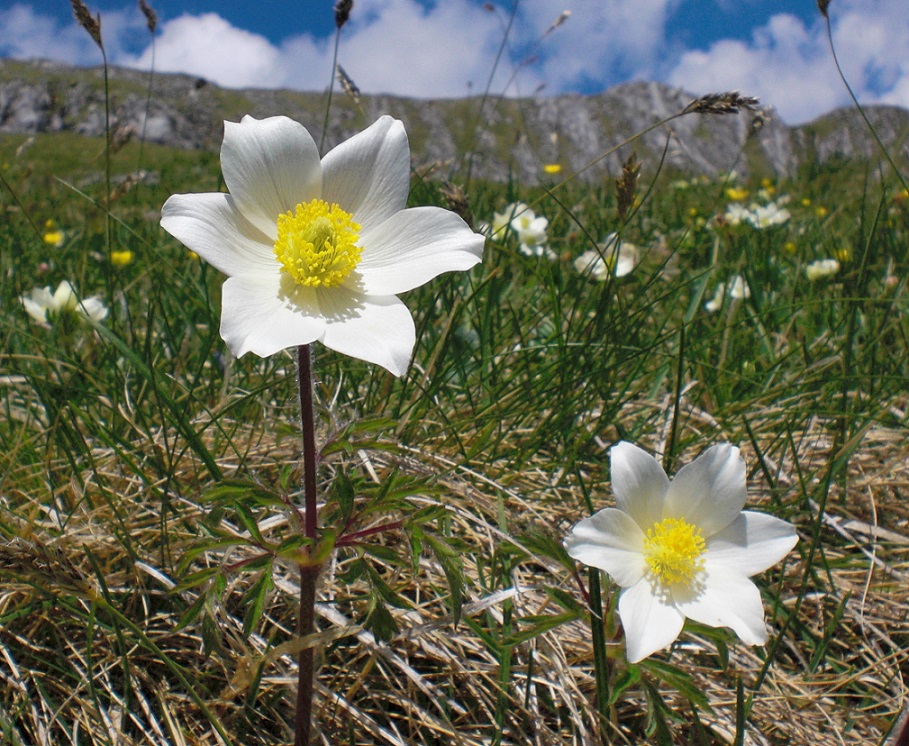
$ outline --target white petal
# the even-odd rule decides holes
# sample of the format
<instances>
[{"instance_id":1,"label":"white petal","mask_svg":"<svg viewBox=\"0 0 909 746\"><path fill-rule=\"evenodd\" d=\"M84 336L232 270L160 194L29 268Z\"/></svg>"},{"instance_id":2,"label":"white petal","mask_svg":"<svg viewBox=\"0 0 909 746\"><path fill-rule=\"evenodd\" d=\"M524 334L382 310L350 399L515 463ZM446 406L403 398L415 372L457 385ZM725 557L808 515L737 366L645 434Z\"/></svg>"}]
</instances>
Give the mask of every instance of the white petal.
<instances>
[{"instance_id":1,"label":"white petal","mask_svg":"<svg viewBox=\"0 0 909 746\"><path fill-rule=\"evenodd\" d=\"M37 302L30 297L22 296L20 300L26 311L31 318L37 322L42 323L47 321L47 311L49 307L49 302ZM46 287L48 298L52 300L48 289ZM36 291L32 291L32 296L36 295Z\"/></svg>"},{"instance_id":2,"label":"white petal","mask_svg":"<svg viewBox=\"0 0 909 746\"><path fill-rule=\"evenodd\" d=\"M618 609L626 637L626 652L629 662L636 663L657 651L667 647L676 640L682 629L684 622L684 615L662 596L655 596L646 575L634 585L622 591L618 603Z\"/></svg>"},{"instance_id":3,"label":"white petal","mask_svg":"<svg viewBox=\"0 0 909 746\"><path fill-rule=\"evenodd\" d=\"M58 312L75 309L78 301L74 288L68 281L64 280L58 286L53 296L51 308Z\"/></svg>"},{"instance_id":4,"label":"white petal","mask_svg":"<svg viewBox=\"0 0 909 746\"><path fill-rule=\"evenodd\" d=\"M485 241L484 237L471 231L468 225L455 213L436 207L418 207L400 211L371 230L361 234L362 256L358 271L363 291L370 295L393 295L418 287L444 272L468 269L480 262Z\"/></svg>"},{"instance_id":5,"label":"white petal","mask_svg":"<svg viewBox=\"0 0 909 746\"><path fill-rule=\"evenodd\" d=\"M352 296L346 288L335 288L329 291L319 290L319 303L326 322L326 328L322 340L326 347L347 355L382 366L396 376L402 376L408 368L415 343L415 326L410 312L404 304L394 296L378 297Z\"/></svg>"},{"instance_id":6,"label":"white petal","mask_svg":"<svg viewBox=\"0 0 909 746\"><path fill-rule=\"evenodd\" d=\"M259 120L246 115L240 123L224 122L225 130L221 151L221 163L224 180L240 212L273 241L276 237L277 215L293 209L301 202L307 202L320 196L322 184L322 172L318 150L311 136L302 125L284 116L280 116Z\"/></svg>"},{"instance_id":7,"label":"white petal","mask_svg":"<svg viewBox=\"0 0 909 746\"><path fill-rule=\"evenodd\" d=\"M234 354L238 357L250 351L261 357L266 357L285 348L311 343L321 337L325 329L325 321L321 316L315 291L298 285L289 277L276 269L273 273L259 273L228 278L222 287L222 302L221 335Z\"/></svg>"},{"instance_id":8,"label":"white petal","mask_svg":"<svg viewBox=\"0 0 909 746\"><path fill-rule=\"evenodd\" d=\"M751 576L761 572L776 564L788 554L798 541L798 536L793 526L787 522L772 516L756 512L744 511L728 526L706 540L707 561L713 566L723 566L744 576Z\"/></svg>"},{"instance_id":9,"label":"white petal","mask_svg":"<svg viewBox=\"0 0 909 746\"><path fill-rule=\"evenodd\" d=\"M410 181L410 157L408 139L402 123L388 116L383 116L370 127L339 145L326 154L322 162L323 181L322 196L328 203L335 203L353 215L355 221L360 224L362 234L367 232L406 206Z\"/></svg>"},{"instance_id":10,"label":"white petal","mask_svg":"<svg viewBox=\"0 0 909 746\"><path fill-rule=\"evenodd\" d=\"M663 519L663 504L669 484L669 480L659 463L649 454L631 443L620 442L610 450L612 488L616 498L617 507L631 516L644 531Z\"/></svg>"},{"instance_id":11,"label":"white petal","mask_svg":"<svg viewBox=\"0 0 909 746\"><path fill-rule=\"evenodd\" d=\"M706 538L727 526L738 516L746 500L745 464L739 453L739 449L728 444L721 444L710 448L694 461L679 470L673 479L666 494L663 517L683 518L699 527Z\"/></svg>"},{"instance_id":12,"label":"white petal","mask_svg":"<svg viewBox=\"0 0 909 746\"><path fill-rule=\"evenodd\" d=\"M704 584L699 593L691 594L686 598L676 596L675 601L679 611L692 620L714 627L729 627L748 645L763 645L768 637L763 615L763 608L759 591L753 582L742 574L729 572L722 568L710 567L709 563L705 561L705 571L701 577Z\"/></svg>"},{"instance_id":13,"label":"white petal","mask_svg":"<svg viewBox=\"0 0 909 746\"><path fill-rule=\"evenodd\" d=\"M79 302L78 310L85 315L95 321L101 321L107 317L108 313L108 309L102 300L96 297L90 297Z\"/></svg>"},{"instance_id":14,"label":"white petal","mask_svg":"<svg viewBox=\"0 0 909 746\"><path fill-rule=\"evenodd\" d=\"M620 510L613 508L607 508L579 522L565 539L565 546L570 556L587 565L607 572L620 587L628 587L639 581L647 569L642 552L644 535L632 518Z\"/></svg>"},{"instance_id":15,"label":"white petal","mask_svg":"<svg viewBox=\"0 0 909 746\"><path fill-rule=\"evenodd\" d=\"M274 270L277 266L273 248L273 241L246 219L236 208L232 197L222 193L203 193L171 196L162 207L161 225L169 233L220 271L230 276L247 273Z\"/></svg>"}]
</instances>

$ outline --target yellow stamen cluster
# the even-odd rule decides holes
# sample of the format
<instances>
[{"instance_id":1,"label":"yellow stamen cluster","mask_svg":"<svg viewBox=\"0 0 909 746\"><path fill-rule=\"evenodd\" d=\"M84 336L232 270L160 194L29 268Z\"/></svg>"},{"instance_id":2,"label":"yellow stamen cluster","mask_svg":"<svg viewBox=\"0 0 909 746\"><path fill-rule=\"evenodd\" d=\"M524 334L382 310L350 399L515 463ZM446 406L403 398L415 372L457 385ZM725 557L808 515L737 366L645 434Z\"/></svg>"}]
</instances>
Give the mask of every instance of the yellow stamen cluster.
<instances>
[{"instance_id":1,"label":"yellow stamen cluster","mask_svg":"<svg viewBox=\"0 0 909 746\"><path fill-rule=\"evenodd\" d=\"M699 528L682 519L668 518L655 524L646 532L643 553L652 574L667 584L690 583L703 567L703 553L705 549L705 542Z\"/></svg>"},{"instance_id":2,"label":"yellow stamen cluster","mask_svg":"<svg viewBox=\"0 0 909 746\"><path fill-rule=\"evenodd\" d=\"M289 211L278 217L277 228L278 236L274 246L275 255L285 270L298 284L309 287L334 287L342 283L359 264L362 249L357 244L361 227L353 220L352 216L337 205L317 199L306 203L298 204L293 213Z\"/></svg>"}]
</instances>

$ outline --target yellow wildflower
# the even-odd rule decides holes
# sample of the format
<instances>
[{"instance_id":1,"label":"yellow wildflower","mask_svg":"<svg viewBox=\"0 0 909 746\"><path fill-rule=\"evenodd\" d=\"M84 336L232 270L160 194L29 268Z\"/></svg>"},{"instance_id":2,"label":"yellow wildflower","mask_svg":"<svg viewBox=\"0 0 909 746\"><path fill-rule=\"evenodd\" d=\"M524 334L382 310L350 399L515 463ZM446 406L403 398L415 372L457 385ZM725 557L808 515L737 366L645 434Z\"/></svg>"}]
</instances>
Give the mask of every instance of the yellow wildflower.
<instances>
[{"instance_id":1,"label":"yellow wildflower","mask_svg":"<svg viewBox=\"0 0 909 746\"><path fill-rule=\"evenodd\" d=\"M113 266L121 268L126 266L132 262L134 258L134 253L130 250L119 250L117 251L112 251L110 255L110 261Z\"/></svg>"}]
</instances>

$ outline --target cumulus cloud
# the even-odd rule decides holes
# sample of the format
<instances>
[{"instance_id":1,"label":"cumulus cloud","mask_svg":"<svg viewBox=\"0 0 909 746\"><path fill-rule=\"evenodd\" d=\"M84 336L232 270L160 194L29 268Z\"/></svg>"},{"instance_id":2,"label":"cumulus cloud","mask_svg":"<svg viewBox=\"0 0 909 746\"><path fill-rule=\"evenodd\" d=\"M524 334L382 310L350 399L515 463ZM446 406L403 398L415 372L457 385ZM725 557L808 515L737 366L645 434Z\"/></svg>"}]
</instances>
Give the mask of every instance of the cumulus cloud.
<instances>
[{"instance_id":1,"label":"cumulus cloud","mask_svg":"<svg viewBox=\"0 0 909 746\"><path fill-rule=\"evenodd\" d=\"M754 30L749 41L719 40L705 50L684 52L667 78L669 82L697 93L733 89L739 89L775 107L786 122L795 124L809 120L833 108L850 104L850 98L837 74L829 47L825 23L819 16L808 25L792 14L776 14L764 25ZM905 33L909 20L909 5L900 5L890 0L845 0L831 7L834 43L847 78L863 103L887 103L909 107L909 38Z\"/></svg>"},{"instance_id":2,"label":"cumulus cloud","mask_svg":"<svg viewBox=\"0 0 909 746\"><path fill-rule=\"evenodd\" d=\"M97 65L102 61L98 48L86 32L73 21L62 23L52 16L35 11L31 5L16 3L7 9L0 9L0 55L18 59L46 59L80 65ZM116 59L124 54L124 45L129 45L145 26L138 15L127 11L111 11L104 14L102 21L102 34L107 52L111 59Z\"/></svg>"},{"instance_id":3,"label":"cumulus cloud","mask_svg":"<svg viewBox=\"0 0 909 746\"><path fill-rule=\"evenodd\" d=\"M281 52L264 37L235 27L215 13L208 13L197 16L185 14L162 25L155 49L155 66L161 72L181 72L202 77L228 87L270 87L280 83L282 65ZM136 58L125 57L119 61L136 67L148 68L151 62L151 47Z\"/></svg>"}]
</instances>

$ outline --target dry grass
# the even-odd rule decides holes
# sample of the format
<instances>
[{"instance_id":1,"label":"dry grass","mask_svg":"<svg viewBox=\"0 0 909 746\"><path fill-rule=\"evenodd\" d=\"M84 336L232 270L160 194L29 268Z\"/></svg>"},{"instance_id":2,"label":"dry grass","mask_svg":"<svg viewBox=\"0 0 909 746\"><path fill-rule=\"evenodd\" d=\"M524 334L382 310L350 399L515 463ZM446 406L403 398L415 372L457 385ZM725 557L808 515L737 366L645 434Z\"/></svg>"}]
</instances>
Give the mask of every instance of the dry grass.
<instances>
[{"instance_id":1,"label":"dry grass","mask_svg":"<svg viewBox=\"0 0 909 746\"><path fill-rule=\"evenodd\" d=\"M223 587L201 617L181 629L180 618L199 592L174 590L176 560L198 541L207 506L197 500L199 465L187 455L178 465L163 507L161 488L138 479L114 452L97 447L92 468L52 493L2 494L2 523L18 537L0 544L3 590L0 599L0 724L10 744L221 744L214 720L240 744L288 743L294 675L296 583L291 567L278 567L262 620L250 635L243 633L248 576L225 572ZM322 656L316 705L322 744L489 744L497 706L499 661L484 636L503 623L506 604L515 620L560 614L547 589L561 589L583 600L570 574L557 562L526 549L512 568L510 588L487 588L483 562L535 530L559 539L579 516L583 501L571 476L530 469L513 476L470 471L428 449L402 448L394 455L362 452L346 467L380 479L392 470L429 479L436 489L409 499L419 504L444 503L450 513L449 532L464 542L465 604L457 626L444 600L445 576L437 561L424 552L413 569L372 561L387 584L410 601L412 608L392 610L401 632L386 644L361 627L367 589L339 582L355 553L337 554L324 573L318 609ZM849 462L846 479L832 485L823 521L820 561L808 574L796 555L763 582L779 585L780 608L768 610L774 631L789 622L751 708L746 744L812 743L865 744L880 742L905 700L909 601L909 458L901 432L872 429ZM587 624L577 619L514 646L503 744L597 744L591 645ZM695 715L683 696L667 689L663 694L678 717L673 737L676 743L732 743L736 728L736 685L753 686L765 663L761 652L735 643L724 666L713 642L694 633L685 634L669 659L692 676L712 707ZM752 505L790 505L803 538L798 551L806 553L815 518L805 497L823 475L830 456L830 423L819 421L793 439L798 450L779 456L773 411L752 418L766 462L773 462L775 485L755 467L748 482ZM250 428L242 452L264 482L296 457L289 443ZM640 743L647 704L633 687L617 705L610 743ZM244 557L240 549L199 555L193 566L225 566ZM682 431L700 432L710 419L690 409ZM176 434L161 432L159 443L136 443L136 449L173 447ZM237 456L223 449L218 462L228 475L238 469ZM610 499L591 463L597 506ZM286 518L279 515L261 527L264 533L280 531ZM48 462L43 468L58 474L68 466ZM511 537L499 531L503 507ZM746 461L756 467L757 455L745 447ZM243 534L222 520L221 530Z\"/></svg>"}]
</instances>

